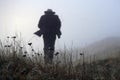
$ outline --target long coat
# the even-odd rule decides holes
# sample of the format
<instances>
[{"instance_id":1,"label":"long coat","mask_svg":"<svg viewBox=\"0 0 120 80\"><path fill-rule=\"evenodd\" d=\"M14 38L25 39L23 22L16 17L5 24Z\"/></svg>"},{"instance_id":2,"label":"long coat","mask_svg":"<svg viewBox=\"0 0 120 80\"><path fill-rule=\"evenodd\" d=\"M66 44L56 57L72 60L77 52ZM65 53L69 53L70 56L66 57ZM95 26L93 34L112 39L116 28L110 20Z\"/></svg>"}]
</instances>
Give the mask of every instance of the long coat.
<instances>
[{"instance_id":1,"label":"long coat","mask_svg":"<svg viewBox=\"0 0 120 80\"><path fill-rule=\"evenodd\" d=\"M61 26L61 22L58 16L54 14L50 13L46 13L45 15L42 15L39 21L38 26L40 29L41 30L37 32L44 35L45 34L52 34L61 35L61 31L60 30Z\"/></svg>"}]
</instances>

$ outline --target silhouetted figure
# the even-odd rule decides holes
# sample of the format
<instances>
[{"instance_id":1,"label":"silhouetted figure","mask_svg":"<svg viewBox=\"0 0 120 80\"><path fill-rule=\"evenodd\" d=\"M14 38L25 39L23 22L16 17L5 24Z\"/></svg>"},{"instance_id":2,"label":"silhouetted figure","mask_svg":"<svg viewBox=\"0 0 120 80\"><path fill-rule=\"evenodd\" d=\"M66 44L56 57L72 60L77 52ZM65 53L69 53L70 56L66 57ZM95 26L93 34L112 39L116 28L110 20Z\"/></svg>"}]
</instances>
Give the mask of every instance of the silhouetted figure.
<instances>
[{"instance_id":1,"label":"silhouetted figure","mask_svg":"<svg viewBox=\"0 0 120 80\"><path fill-rule=\"evenodd\" d=\"M56 35L57 35L59 39L61 35L60 27L61 29L61 22L58 16L54 14L56 13L54 12L50 9L49 9L43 13L45 13L45 14L41 16L40 20L39 21L38 27L40 28L40 31L36 32L36 34L40 36L43 35L44 47L44 54L45 56L44 57L45 63L50 63L51 65L53 58L54 51L55 49L55 45Z\"/></svg>"}]
</instances>

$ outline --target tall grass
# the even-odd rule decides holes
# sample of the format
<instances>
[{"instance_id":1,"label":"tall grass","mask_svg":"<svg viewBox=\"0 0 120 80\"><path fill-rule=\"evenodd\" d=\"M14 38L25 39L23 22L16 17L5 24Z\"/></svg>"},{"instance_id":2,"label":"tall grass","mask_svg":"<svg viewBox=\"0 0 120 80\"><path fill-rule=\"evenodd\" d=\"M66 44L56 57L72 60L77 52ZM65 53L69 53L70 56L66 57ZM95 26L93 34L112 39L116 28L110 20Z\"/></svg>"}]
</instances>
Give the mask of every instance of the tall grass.
<instances>
[{"instance_id":1,"label":"tall grass","mask_svg":"<svg viewBox=\"0 0 120 80\"><path fill-rule=\"evenodd\" d=\"M81 53L78 52L78 54L75 58L73 53L74 51L74 49L69 50L65 46L64 50L60 50L60 51L55 53L54 56L54 60L52 65L46 65L44 64L43 55L44 57L43 53L39 52L36 52L32 46L32 43L28 43L28 46L32 49L28 51L27 51L25 47L21 45L25 43L21 43L19 40L18 41L14 35L12 38L8 37L7 38L5 42L0 42L0 80L120 80L120 59L118 58L111 58L103 60L96 60L95 54L94 56L91 55L86 61L86 53L83 52Z\"/></svg>"}]
</instances>

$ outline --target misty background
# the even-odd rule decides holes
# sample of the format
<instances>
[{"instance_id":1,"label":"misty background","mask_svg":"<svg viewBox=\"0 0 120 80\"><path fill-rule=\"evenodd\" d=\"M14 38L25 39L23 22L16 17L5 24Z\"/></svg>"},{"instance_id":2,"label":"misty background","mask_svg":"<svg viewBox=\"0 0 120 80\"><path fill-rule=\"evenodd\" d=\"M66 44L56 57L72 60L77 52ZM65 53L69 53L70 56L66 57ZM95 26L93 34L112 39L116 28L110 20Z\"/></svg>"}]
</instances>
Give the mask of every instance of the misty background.
<instances>
[{"instance_id":1,"label":"misty background","mask_svg":"<svg viewBox=\"0 0 120 80\"><path fill-rule=\"evenodd\" d=\"M23 40L25 43L32 42L35 48L36 47L38 49L43 48L43 42L42 38L40 38L33 34L35 31L39 30L37 26L40 18L44 13L47 9L53 9L60 18L62 23L62 27L61 28L62 34L61 39L58 40L57 38L56 47L59 48L63 47L65 45L69 47L73 46L76 47L83 47L88 45L92 43L103 39L109 37L120 37L120 1L118 0L0 0L0 39L3 40L8 36L13 36L16 34L21 35Z\"/></svg>"}]
</instances>

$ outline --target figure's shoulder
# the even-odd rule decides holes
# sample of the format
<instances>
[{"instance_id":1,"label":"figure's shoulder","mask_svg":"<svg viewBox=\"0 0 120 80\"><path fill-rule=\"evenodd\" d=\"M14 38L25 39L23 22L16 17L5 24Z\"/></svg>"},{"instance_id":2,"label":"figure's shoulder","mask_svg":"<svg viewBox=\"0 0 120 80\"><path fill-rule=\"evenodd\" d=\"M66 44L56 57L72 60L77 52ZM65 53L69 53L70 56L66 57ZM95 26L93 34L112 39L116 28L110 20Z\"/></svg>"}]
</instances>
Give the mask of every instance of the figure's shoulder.
<instances>
[{"instance_id":1,"label":"figure's shoulder","mask_svg":"<svg viewBox=\"0 0 120 80\"><path fill-rule=\"evenodd\" d=\"M45 17L47 15L43 15L40 17Z\"/></svg>"},{"instance_id":2,"label":"figure's shoulder","mask_svg":"<svg viewBox=\"0 0 120 80\"><path fill-rule=\"evenodd\" d=\"M58 15L54 15L55 18L59 18L59 16Z\"/></svg>"},{"instance_id":3,"label":"figure's shoulder","mask_svg":"<svg viewBox=\"0 0 120 80\"><path fill-rule=\"evenodd\" d=\"M53 15L57 17L59 16L57 15Z\"/></svg>"},{"instance_id":4,"label":"figure's shoulder","mask_svg":"<svg viewBox=\"0 0 120 80\"><path fill-rule=\"evenodd\" d=\"M41 19L45 19L46 17L46 15L42 15L41 18Z\"/></svg>"}]
</instances>

